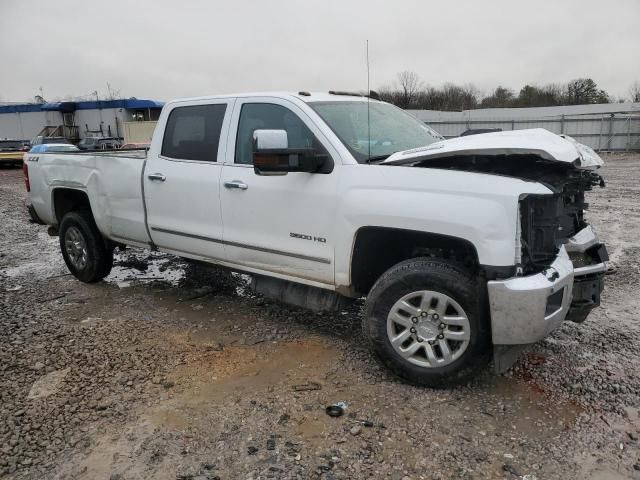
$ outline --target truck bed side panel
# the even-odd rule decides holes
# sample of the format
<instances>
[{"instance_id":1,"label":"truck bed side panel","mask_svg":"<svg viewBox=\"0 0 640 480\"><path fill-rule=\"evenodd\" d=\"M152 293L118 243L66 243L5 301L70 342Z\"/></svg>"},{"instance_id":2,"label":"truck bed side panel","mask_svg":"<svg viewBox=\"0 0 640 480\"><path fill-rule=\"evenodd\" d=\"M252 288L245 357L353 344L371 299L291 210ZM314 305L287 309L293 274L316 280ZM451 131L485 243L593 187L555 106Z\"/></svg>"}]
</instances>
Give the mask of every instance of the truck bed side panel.
<instances>
[{"instance_id":1,"label":"truck bed side panel","mask_svg":"<svg viewBox=\"0 0 640 480\"><path fill-rule=\"evenodd\" d=\"M145 217L141 183L141 177L145 158L117 155L44 154L39 154L37 162L29 159L29 170L32 187L31 201L39 216L46 222L53 225L57 224L53 203L54 191L61 188L69 188L83 191L87 194L96 223L102 234L111 239L131 241L137 243L146 243L150 242L145 225Z\"/></svg>"}]
</instances>

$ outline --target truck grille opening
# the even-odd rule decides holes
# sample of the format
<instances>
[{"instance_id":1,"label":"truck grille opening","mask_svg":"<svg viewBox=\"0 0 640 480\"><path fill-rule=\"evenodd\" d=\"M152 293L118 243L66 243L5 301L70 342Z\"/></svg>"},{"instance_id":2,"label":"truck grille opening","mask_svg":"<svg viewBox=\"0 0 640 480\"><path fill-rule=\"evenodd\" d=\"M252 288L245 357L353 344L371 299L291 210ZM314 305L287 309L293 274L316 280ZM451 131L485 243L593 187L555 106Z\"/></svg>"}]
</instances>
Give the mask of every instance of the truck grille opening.
<instances>
[{"instance_id":1,"label":"truck grille opening","mask_svg":"<svg viewBox=\"0 0 640 480\"><path fill-rule=\"evenodd\" d=\"M548 196L529 196L521 201L523 257L527 269L541 270L552 262L556 255L560 244L586 226L583 216L584 203L580 200L576 202L575 197L569 198L559 195L550 195Z\"/></svg>"},{"instance_id":2,"label":"truck grille opening","mask_svg":"<svg viewBox=\"0 0 640 480\"><path fill-rule=\"evenodd\" d=\"M589 205L585 202L585 192L591 190L592 186L600 182L600 177L588 171L570 170L554 178L552 183L546 183L555 193L548 195L530 195L521 200L520 205L522 237L522 256L523 268L526 273L537 273L547 267L554 259L558 252L559 247L571 237L588 225L583 214Z\"/></svg>"}]
</instances>

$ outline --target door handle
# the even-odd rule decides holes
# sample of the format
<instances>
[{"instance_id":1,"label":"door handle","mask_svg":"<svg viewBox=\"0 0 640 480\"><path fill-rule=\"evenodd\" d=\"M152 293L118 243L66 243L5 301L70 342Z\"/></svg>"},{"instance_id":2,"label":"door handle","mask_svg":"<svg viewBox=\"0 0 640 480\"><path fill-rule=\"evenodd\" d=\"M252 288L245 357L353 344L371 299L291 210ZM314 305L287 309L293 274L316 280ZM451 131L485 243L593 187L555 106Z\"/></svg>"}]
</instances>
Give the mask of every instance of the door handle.
<instances>
[{"instance_id":1,"label":"door handle","mask_svg":"<svg viewBox=\"0 0 640 480\"><path fill-rule=\"evenodd\" d=\"M224 186L229 189L235 189L246 190L248 189L248 185L238 180L234 180L234 181L224 183Z\"/></svg>"},{"instance_id":2,"label":"door handle","mask_svg":"<svg viewBox=\"0 0 640 480\"><path fill-rule=\"evenodd\" d=\"M163 182L166 180L166 176L160 173L154 173L148 175L148 179L152 180L153 181L155 180Z\"/></svg>"}]
</instances>

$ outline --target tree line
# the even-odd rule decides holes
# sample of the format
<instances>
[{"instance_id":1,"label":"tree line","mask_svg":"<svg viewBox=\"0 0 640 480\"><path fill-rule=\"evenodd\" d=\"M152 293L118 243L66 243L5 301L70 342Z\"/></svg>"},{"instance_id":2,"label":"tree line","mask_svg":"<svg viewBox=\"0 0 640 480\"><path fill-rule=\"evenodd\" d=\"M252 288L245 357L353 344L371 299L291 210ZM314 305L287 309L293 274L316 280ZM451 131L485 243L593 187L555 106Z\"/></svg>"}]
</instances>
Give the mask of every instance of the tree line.
<instances>
[{"instance_id":1,"label":"tree line","mask_svg":"<svg viewBox=\"0 0 640 480\"><path fill-rule=\"evenodd\" d=\"M488 94L484 94L472 84L458 85L449 82L440 87L426 86L415 72L405 71L397 74L397 81L394 85L380 88L378 92L381 99L405 109L418 109L448 111L455 111L482 108L529 107L610 103L626 101L640 102L640 82L636 81L629 89L629 98L616 99L604 90L599 88L592 78L578 78L563 84L550 84L541 86L526 84L518 92L502 86L498 86Z\"/></svg>"}]
</instances>

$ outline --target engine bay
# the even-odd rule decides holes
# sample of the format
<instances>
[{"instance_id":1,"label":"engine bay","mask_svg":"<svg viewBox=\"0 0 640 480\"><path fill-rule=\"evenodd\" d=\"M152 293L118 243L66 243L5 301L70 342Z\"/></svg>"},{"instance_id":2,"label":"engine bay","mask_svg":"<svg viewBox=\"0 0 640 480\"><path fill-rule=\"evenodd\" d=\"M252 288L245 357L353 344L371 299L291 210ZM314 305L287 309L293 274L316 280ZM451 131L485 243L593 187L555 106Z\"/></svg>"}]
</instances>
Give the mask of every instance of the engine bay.
<instances>
[{"instance_id":1,"label":"engine bay","mask_svg":"<svg viewBox=\"0 0 640 480\"><path fill-rule=\"evenodd\" d=\"M528 195L520 201L522 259L521 265L524 274L536 273L548 267L557 254L559 246L588 225L585 219L585 212L588 208L588 204L585 200L585 192L589 191L595 186L605 187L604 181L601 176L591 170L579 169L570 164L549 161L530 155L488 155L454 156L430 159L418 162L414 166L506 176L544 184L554 193L550 195Z\"/></svg>"}]
</instances>

